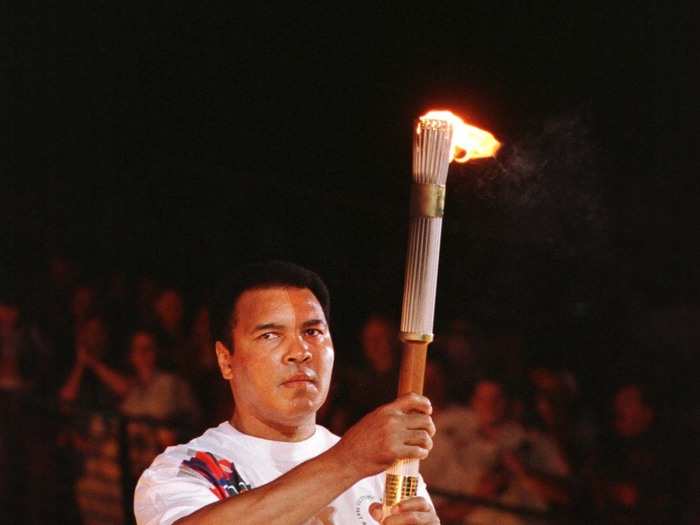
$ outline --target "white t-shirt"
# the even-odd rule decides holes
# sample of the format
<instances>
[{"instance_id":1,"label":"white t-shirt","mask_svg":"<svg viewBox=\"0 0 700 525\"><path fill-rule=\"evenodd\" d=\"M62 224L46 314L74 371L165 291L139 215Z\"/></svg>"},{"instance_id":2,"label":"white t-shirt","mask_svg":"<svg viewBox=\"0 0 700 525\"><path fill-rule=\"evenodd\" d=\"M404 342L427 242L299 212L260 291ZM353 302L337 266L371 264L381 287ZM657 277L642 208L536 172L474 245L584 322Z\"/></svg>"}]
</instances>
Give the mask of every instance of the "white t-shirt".
<instances>
[{"instance_id":1,"label":"white t-shirt","mask_svg":"<svg viewBox=\"0 0 700 525\"><path fill-rule=\"evenodd\" d=\"M138 525L168 525L208 504L233 496L249 489L259 487L279 477L301 463L317 456L337 443L340 438L318 424L313 435L302 442L278 442L255 437L241 433L225 421L186 444L169 447L153 461L152 465L140 476L135 493L134 509ZM359 481L329 504L335 511L331 523L339 524L376 525L368 513L370 503L382 501L384 487L384 473ZM419 484L418 495L430 500L422 478Z\"/></svg>"},{"instance_id":2,"label":"white t-shirt","mask_svg":"<svg viewBox=\"0 0 700 525\"><path fill-rule=\"evenodd\" d=\"M125 414L131 416L147 416L159 419L167 419L177 415L185 415L196 418L199 411L188 384L182 379L176 375L168 372L156 371L152 379L147 385L135 384L129 390L121 405L121 411Z\"/></svg>"}]
</instances>

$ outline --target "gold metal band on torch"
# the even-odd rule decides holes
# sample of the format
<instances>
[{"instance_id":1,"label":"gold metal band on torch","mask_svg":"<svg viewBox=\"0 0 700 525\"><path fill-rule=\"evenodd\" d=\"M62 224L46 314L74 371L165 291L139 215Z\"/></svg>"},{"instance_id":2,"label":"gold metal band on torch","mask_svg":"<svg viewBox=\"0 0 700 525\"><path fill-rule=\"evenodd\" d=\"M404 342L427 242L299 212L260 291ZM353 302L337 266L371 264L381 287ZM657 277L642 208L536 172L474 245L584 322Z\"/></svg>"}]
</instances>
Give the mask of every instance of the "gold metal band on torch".
<instances>
[{"instance_id":1,"label":"gold metal band on torch","mask_svg":"<svg viewBox=\"0 0 700 525\"><path fill-rule=\"evenodd\" d=\"M392 507L401 501L417 495L418 481L418 477L414 476L390 474L386 474L385 499L383 503L386 509Z\"/></svg>"},{"instance_id":2,"label":"gold metal band on torch","mask_svg":"<svg viewBox=\"0 0 700 525\"><path fill-rule=\"evenodd\" d=\"M442 185L426 183L413 183L411 188L410 213L410 217L442 217L444 213L446 187Z\"/></svg>"},{"instance_id":3,"label":"gold metal band on torch","mask_svg":"<svg viewBox=\"0 0 700 525\"><path fill-rule=\"evenodd\" d=\"M424 333L412 332L403 332L403 331L399 333L399 339L404 342L423 343L431 343L434 337L432 333L428 334Z\"/></svg>"}]
</instances>

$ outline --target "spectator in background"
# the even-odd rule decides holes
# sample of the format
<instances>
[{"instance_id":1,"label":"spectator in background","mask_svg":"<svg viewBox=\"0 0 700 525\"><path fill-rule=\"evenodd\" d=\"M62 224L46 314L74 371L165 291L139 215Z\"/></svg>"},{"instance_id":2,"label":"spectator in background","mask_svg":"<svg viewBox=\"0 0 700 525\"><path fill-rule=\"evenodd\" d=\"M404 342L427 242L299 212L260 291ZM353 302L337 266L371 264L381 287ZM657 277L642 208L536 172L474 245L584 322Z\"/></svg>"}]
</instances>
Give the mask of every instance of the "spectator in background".
<instances>
[{"instance_id":1,"label":"spectator in background","mask_svg":"<svg viewBox=\"0 0 700 525\"><path fill-rule=\"evenodd\" d=\"M37 327L25 319L16 296L8 294L0 296L0 507L7 516L20 516L23 523L45 523L50 517L51 506L53 502L53 471L46 472L53 464L53 442L46 440L46 435L51 435L55 421L47 417L49 412L46 402L46 380L52 365L49 347ZM38 503L35 497L37 492L46 495Z\"/></svg>"},{"instance_id":2,"label":"spectator in background","mask_svg":"<svg viewBox=\"0 0 700 525\"><path fill-rule=\"evenodd\" d=\"M110 346L110 334L105 320L101 315L95 314L78 326L75 344L75 356L73 365L63 385L59 391L60 400L67 404L81 409L96 410L114 409L117 400L114 394L100 379L92 364L98 362L109 362L113 368L119 361L119 356L112 352Z\"/></svg>"},{"instance_id":3,"label":"spectator in background","mask_svg":"<svg viewBox=\"0 0 700 525\"><path fill-rule=\"evenodd\" d=\"M480 365L479 360L476 330L469 322L463 319L454 319L449 324L445 333L439 335L430 351L431 355L437 353L444 357L446 377L447 394L450 398L463 403L468 402L467 395L471 389L477 377Z\"/></svg>"},{"instance_id":4,"label":"spectator in background","mask_svg":"<svg viewBox=\"0 0 700 525\"><path fill-rule=\"evenodd\" d=\"M447 380L446 364L443 360L437 357L430 355L426 363L424 386L424 395L430 399L434 417L438 413L452 404L452 400L449 396Z\"/></svg>"},{"instance_id":5,"label":"spectator in background","mask_svg":"<svg viewBox=\"0 0 700 525\"><path fill-rule=\"evenodd\" d=\"M191 354L189 378L200 406L202 407L204 422L209 426L215 425L229 418L231 408L230 393L225 382L221 381L221 375L214 349L214 343L211 336L209 312L206 307L201 307L197 312L192 323L188 344Z\"/></svg>"},{"instance_id":6,"label":"spectator in background","mask_svg":"<svg viewBox=\"0 0 700 525\"><path fill-rule=\"evenodd\" d=\"M338 390L330 400L343 401L343 407L337 406L336 411L346 411L345 424L346 428L377 406L391 401L396 398L399 366L398 330L394 323L385 316L374 314L366 319L360 331L360 342L363 364L358 368L340 371L342 385L347 391ZM341 417L335 413L334 418Z\"/></svg>"},{"instance_id":7,"label":"spectator in background","mask_svg":"<svg viewBox=\"0 0 700 525\"><path fill-rule=\"evenodd\" d=\"M674 501L675 481L684 479L676 455L679 451L675 450L674 444L680 436L662 428L658 419L657 410L648 393L640 384L630 383L617 388L612 401L613 417L612 427L604 441L598 461L597 495L600 508L612 525L678 523L680 517L673 513L679 508L680 501ZM689 458L678 458L685 461Z\"/></svg>"},{"instance_id":8,"label":"spectator in background","mask_svg":"<svg viewBox=\"0 0 700 525\"><path fill-rule=\"evenodd\" d=\"M50 352L48 344L36 326L25 322L22 317L18 301L9 296L0 299L0 392L19 396L33 394L42 389L50 367Z\"/></svg>"},{"instance_id":9,"label":"spectator in background","mask_svg":"<svg viewBox=\"0 0 700 525\"><path fill-rule=\"evenodd\" d=\"M180 293L176 289L168 288L158 294L154 303L154 311L157 325L157 333L160 346L163 352L162 361L164 368L177 371L181 374L187 374L191 365L191 359L184 322L184 302Z\"/></svg>"},{"instance_id":10,"label":"spectator in background","mask_svg":"<svg viewBox=\"0 0 700 525\"><path fill-rule=\"evenodd\" d=\"M194 400L189 387L185 381L175 374L163 371L157 365L158 350L155 335L145 330L138 330L131 336L128 359L134 373L129 375L123 373L103 362L100 358L88 353L83 358L86 367L94 371L98 379L118 397L120 411L126 415L136 417L146 417L165 421L181 416L186 418L184 422L195 423L199 416L199 410Z\"/></svg>"},{"instance_id":11,"label":"spectator in background","mask_svg":"<svg viewBox=\"0 0 700 525\"><path fill-rule=\"evenodd\" d=\"M156 282L152 277L143 275L139 278L136 285L135 302L134 306L136 313L137 325L142 326L151 326L156 324L156 317L154 307L158 294L158 286Z\"/></svg>"},{"instance_id":12,"label":"spectator in background","mask_svg":"<svg viewBox=\"0 0 700 525\"><path fill-rule=\"evenodd\" d=\"M529 369L528 376L532 391L523 407L523 422L532 431L540 435L553 446L570 469L579 469L582 464L590 455L595 437L596 429L588 414L581 414L577 402L577 394L576 381L569 371L558 371L550 367L539 366Z\"/></svg>"},{"instance_id":13,"label":"spectator in background","mask_svg":"<svg viewBox=\"0 0 700 525\"><path fill-rule=\"evenodd\" d=\"M133 374L124 374L89 355L86 359L87 365L93 370L101 382L113 392L120 399L119 408L121 413L132 418L128 425L132 466L132 473L136 476L166 447L175 443L198 426L201 414L188 384L176 374L160 370L157 363L158 349L154 333L143 330L138 330L132 334L129 347L129 361Z\"/></svg>"},{"instance_id":14,"label":"spectator in background","mask_svg":"<svg viewBox=\"0 0 700 525\"><path fill-rule=\"evenodd\" d=\"M437 432L430 456L422 464L421 470L428 486L485 499L501 504L517 507L527 507L533 510L546 510L551 502L567 503L567 494L548 479L551 475L562 476L567 474L558 461L548 453L548 449L532 438L522 426L507 417L508 400L502 382L493 378L483 378L475 384L469 407L451 406L438 411L434 416ZM451 501L438 502L439 515L447 521L463 519L464 523L485 525L529 523L528 521L515 515L485 507Z\"/></svg>"},{"instance_id":15,"label":"spectator in background","mask_svg":"<svg viewBox=\"0 0 700 525\"><path fill-rule=\"evenodd\" d=\"M56 341L64 341L72 339L71 301L73 292L80 275L77 264L67 257L54 255L47 258L47 272L40 279L35 279L27 290L29 300L24 303L49 339L54 345Z\"/></svg>"},{"instance_id":16,"label":"spectator in background","mask_svg":"<svg viewBox=\"0 0 700 525\"><path fill-rule=\"evenodd\" d=\"M74 362L58 394L64 419L58 438L62 499L74 501L80 516L80 522L85 525L100 524L119 524L123 518L120 507L120 488L117 459L116 423L111 412L116 408L118 399L114 392L103 383L92 363L109 361L115 368L120 359L114 351L110 339L110 332L102 315L93 313L75 327ZM72 515L73 502L61 511Z\"/></svg>"},{"instance_id":17,"label":"spectator in background","mask_svg":"<svg viewBox=\"0 0 700 525\"><path fill-rule=\"evenodd\" d=\"M77 286L73 292L72 297L71 304L72 322L75 329L79 328L82 324L88 320L94 311L96 303L96 291L94 287L86 284L82 284Z\"/></svg>"}]
</instances>

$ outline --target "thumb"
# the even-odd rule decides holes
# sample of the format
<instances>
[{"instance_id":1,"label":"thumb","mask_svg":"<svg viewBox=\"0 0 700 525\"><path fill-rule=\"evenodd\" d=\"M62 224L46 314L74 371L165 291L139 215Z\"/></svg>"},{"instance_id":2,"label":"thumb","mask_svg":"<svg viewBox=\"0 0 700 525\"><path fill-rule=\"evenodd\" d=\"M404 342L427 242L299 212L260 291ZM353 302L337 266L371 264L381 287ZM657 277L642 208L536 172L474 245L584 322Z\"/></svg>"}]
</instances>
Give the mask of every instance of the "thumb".
<instances>
[{"instance_id":1,"label":"thumb","mask_svg":"<svg viewBox=\"0 0 700 525\"><path fill-rule=\"evenodd\" d=\"M382 521L383 509L382 503L372 503L369 507L369 512L372 517L379 523Z\"/></svg>"}]
</instances>

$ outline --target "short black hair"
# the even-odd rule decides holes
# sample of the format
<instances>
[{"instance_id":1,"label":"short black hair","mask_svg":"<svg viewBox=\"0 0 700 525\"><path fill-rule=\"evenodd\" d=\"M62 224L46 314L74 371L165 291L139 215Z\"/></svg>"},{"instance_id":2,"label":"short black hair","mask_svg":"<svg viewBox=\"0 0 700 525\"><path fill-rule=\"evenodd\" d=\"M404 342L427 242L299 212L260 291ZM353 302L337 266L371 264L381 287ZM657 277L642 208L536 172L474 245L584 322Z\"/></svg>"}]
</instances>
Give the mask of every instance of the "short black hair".
<instances>
[{"instance_id":1,"label":"short black hair","mask_svg":"<svg viewBox=\"0 0 700 525\"><path fill-rule=\"evenodd\" d=\"M318 301L324 312L327 322L330 322L330 295L324 282L315 272L293 263L285 261L272 260L247 265L240 268L233 274L227 277L214 292L209 311L212 335L215 341L223 343L230 351L234 350L232 345L233 313L239 297L248 290L278 287L290 287L310 290Z\"/></svg>"}]
</instances>

